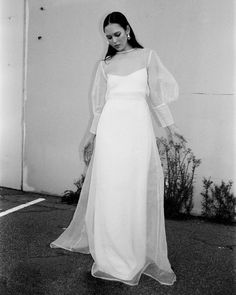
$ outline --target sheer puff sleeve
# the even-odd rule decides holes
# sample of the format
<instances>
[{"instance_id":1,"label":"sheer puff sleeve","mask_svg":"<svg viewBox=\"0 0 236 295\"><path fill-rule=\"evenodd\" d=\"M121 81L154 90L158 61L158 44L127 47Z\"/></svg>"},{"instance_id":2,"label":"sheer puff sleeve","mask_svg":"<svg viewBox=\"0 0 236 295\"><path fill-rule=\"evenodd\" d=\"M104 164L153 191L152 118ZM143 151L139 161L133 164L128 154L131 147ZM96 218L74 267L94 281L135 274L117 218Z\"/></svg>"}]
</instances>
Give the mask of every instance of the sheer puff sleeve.
<instances>
[{"instance_id":1,"label":"sheer puff sleeve","mask_svg":"<svg viewBox=\"0 0 236 295\"><path fill-rule=\"evenodd\" d=\"M103 64L102 60L98 65L95 77L92 88L91 97L92 101L93 119L90 129L90 133L96 134L97 127L98 123L103 107L105 103L105 98L107 82L106 75L104 71Z\"/></svg>"},{"instance_id":2,"label":"sheer puff sleeve","mask_svg":"<svg viewBox=\"0 0 236 295\"><path fill-rule=\"evenodd\" d=\"M151 101L151 105L154 112L162 127L166 127L172 125L174 122L172 115L169 108L167 104L177 99L179 94L179 90L178 85L176 81L170 72L165 68L156 52L154 50L150 50L148 58L148 67L147 65L148 73L149 97Z\"/></svg>"}]
</instances>

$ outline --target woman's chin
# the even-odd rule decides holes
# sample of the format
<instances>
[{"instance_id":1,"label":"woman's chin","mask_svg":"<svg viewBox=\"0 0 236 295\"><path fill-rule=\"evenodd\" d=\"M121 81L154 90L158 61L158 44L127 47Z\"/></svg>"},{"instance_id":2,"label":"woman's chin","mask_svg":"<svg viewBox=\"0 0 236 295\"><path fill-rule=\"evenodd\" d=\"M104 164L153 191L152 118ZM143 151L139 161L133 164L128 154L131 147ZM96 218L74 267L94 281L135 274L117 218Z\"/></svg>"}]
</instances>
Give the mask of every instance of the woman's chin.
<instances>
[{"instance_id":1,"label":"woman's chin","mask_svg":"<svg viewBox=\"0 0 236 295\"><path fill-rule=\"evenodd\" d=\"M115 47L114 48L118 51L122 51L123 49L120 45Z\"/></svg>"}]
</instances>

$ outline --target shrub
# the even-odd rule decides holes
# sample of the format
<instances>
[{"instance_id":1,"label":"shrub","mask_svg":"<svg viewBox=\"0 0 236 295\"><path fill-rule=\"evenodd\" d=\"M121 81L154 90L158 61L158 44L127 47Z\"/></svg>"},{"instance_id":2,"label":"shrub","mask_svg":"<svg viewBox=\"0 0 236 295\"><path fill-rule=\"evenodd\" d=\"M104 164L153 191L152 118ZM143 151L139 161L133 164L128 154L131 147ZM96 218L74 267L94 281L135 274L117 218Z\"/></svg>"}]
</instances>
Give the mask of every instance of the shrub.
<instances>
[{"instance_id":1,"label":"shrub","mask_svg":"<svg viewBox=\"0 0 236 295\"><path fill-rule=\"evenodd\" d=\"M202 208L202 215L207 218L212 220L221 222L230 223L234 221L236 216L235 205L236 207L236 199L231 191L232 186L233 182L231 180L227 183L222 180L220 185L214 184L209 177L209 179L203 178L203 186L204 190L200 193L203 197L202 204L201 202Z\"/></svg>"},{"instance_id":2,"label":"shrub","mask_svg":"<svg viewBox=\"0 0 236 295\"><path fill-rule=\"evenodd\" d=\"M66 203L69 204L77 204L79 200L80 196L80 195L85 178L86 175L82 174L79 180L74 183L74 184L77 188L77 190L75 192L71 190L68 190L64 191L64 193L61 199L61 201ZM91 159L94 147L94 140L93 142L86 145L83 152L83 159L86 166L88 167L89 164Z\"/></svg>"},{"instance_id":3,"label":"shrub","mask_svg":"<svg viewBox=\"0 0 236 295\"><path fill-rule=\"evenodd\" d=\"M193 206L193 185L194 181L195 169L201 164L201 160L196 158L193 153L191 149L186 147L185 143L182 139L177 143L172 142L168 144L165 138L157 139L157 144L159 151L163 169L164 175L164 203L165 215L168 217L178 217L184 214L189 216Z\"/></svg>"},{"instance_id":4,"label":"shrub","mask_svg":"<svg viewBox=\"0 0 236 295\"><path fill-rule=\"evenodd\" d=\"M61 203L62 202L69 204L77 204L79 200L80 195L82 188L85 177L86 176L82 174L79 180L74 183L74 184L77 188L76 191L70 190L65 190L63 195L61 199Z\"/></svg>"}]
</instances>

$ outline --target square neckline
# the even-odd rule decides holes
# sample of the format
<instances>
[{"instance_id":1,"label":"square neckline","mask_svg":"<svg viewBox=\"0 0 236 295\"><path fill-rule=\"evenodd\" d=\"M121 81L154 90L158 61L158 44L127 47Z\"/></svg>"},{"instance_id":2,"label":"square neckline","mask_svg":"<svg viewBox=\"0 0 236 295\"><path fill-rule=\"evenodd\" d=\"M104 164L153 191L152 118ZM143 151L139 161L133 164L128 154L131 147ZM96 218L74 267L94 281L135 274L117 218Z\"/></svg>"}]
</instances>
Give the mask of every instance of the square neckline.
<instances>
[{"instance_id":1,"label":"square neckline","mask_svg":"<svg viewBox=\"0 0 236 295\"><path fill-rule=\"evenodd\" d=\"M135 70L135 71L128 74L124 75L113 74L107 73L107 76L112 76L125 77L129 76L133 74L142 70L145 70L147 73L147 67L146 66L141 68L137 70Z\"/></svg>"}]
</instances>

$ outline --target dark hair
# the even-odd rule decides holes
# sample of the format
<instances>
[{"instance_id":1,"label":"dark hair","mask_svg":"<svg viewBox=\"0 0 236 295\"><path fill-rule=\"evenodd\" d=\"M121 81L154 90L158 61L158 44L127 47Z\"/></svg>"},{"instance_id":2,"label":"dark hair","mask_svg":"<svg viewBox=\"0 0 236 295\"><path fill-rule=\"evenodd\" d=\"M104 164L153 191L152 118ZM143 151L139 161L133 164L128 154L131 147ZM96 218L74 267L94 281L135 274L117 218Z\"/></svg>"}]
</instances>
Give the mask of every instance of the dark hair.
<instances>
[{"instance_id":1,"label":"dark hair","mask_svg":"<svg viewBox=\"0 0 236 295\"><path fill-rule=\"evenodd\" d=\"M131 47L136 48L143 48L143 46L138 43L136 39L135 35L132 28L126 18L121 12L116 12L116 11L107 15L103 23L103 30L105 33L105 27L110 24L119 24L125 31L127 28L127 24L130 28L130 40L127 40L128 43ZM111 58L117 53L117 50L110 45L109 44L108 49L104 60Z\"/></svg>"}]
</instances>

